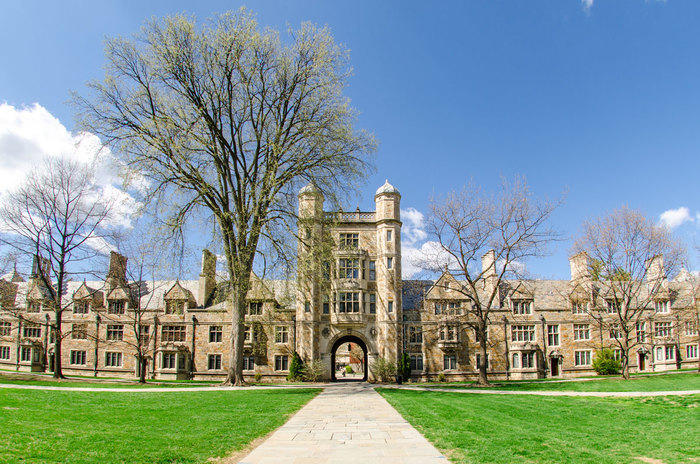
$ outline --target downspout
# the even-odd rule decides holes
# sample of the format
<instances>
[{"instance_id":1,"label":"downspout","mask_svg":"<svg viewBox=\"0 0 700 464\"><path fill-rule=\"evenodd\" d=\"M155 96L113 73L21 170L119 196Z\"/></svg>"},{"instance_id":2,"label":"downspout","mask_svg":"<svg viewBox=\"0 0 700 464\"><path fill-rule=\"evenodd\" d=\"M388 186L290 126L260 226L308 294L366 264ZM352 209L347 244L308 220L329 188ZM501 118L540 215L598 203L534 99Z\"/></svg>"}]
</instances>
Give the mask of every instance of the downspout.
<instances>
[{"instance_id":1,"label":"downspout","mask_svg":"<svg viewBox=\"0 0 700 464\"><path fill-rule=\"evenodd\" d=\"M547 354L547 343L548 345L546 326L546 320L544 316L545 315L541 315L541 319L543 338L543 362L544 368L543 370L545 379L547 376L548 369Z\"/></svg>"},{"instance_id":2,"label":"downspout","mask_svg":"<svg viewBox=\"0 0 700 464\"><path fill-rule=\"evenodd\" d=\"M47 330L45 331L44 338L45 338L44 343L44 351L43 355L44 371L48 368L48 353L49 333L52 329L49 319L49 315L45 313L46 326ZM55 333L54 336L58 336ZM54 362L55 365L55 359Z\"/></svg>"},{"instance_id":3,"label":"downspout","mask_svg":"<svg viewBox=\"0 0 700 464\"><path fill-rule=\"evenodd\" d=\"M509 347L508 343L507 322L507 318L504 314L503 319L504 334L505 348L505 357L506 377L507 381L510 377L510 366Z\"/></svg>"},{"instance_id":4,"label":"downspout","mask_svg":"<svg viewBox=\"0 0 700 464\"><path fill-rule=\"evenodd\" d=\"M94 358L94 374L93 372L94 377L97 377L98 370L99 348L99 328L101 319L99 314L97 314L95 319L96 327L95 339Z\"/></svg>"},{"instance_id":5,"label":"downspout","mask_svg":"<svg viewBox=\"0 0 700 464\"><path fill-rule=\"evenodd\" d=\"M156 357L157 337L158 331L157 326L158 328L158 318L156 314L154 317L153 346L152 351L153 354L152 371L152 379L155 379L156 373L156 361L157 363Z\"/></svg>"},{"instance_id":6,"label":"downspout","mask_svg":"<svg viewBox=\"0 0 700 464\"><path fill-rule=\"evenodd\" d=\"M16 369L18 372L20 363L21 345L22 322L23 320L21 315L19 316L18 317L18 330L16 348Z\"/></svg>"},{"instance_id":7,"label":"downspout","mask_svg":"<svg viewBox=\"0 0 700 464\"><path fill-rule=\"evenodd\" d=\"M194 375L195 369L195 347L196 331L197 319L193 314L192 319L192 330L191 353L191 357L189 377L192 379Z\"/></svg>"}]
</instances>

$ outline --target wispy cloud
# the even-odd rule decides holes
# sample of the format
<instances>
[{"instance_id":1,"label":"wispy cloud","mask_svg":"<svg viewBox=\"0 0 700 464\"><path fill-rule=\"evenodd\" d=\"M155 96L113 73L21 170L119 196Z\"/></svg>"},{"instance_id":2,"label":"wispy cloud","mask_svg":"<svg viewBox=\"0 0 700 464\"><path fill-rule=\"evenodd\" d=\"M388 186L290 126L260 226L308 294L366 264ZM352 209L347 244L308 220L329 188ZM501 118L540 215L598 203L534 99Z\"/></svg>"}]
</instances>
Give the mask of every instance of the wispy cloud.
<instances>
[{"instance_id":1,"label":"wispy cloud","mask_svg":"<svg viewBox=\"0 0 700 464\"><path fill-rule=\"evenodd\" d=\"M700 218L700 213L696 213L696 218L692 216L688 207L683 206L678 208L664 211L659 217L659 223L670 229L676 228L687 222L692 222L698 218Z\"/></svg>"},{"instance_id":2,"label":"wispy cloud","mask_svg":"<svg viewBox=\"0 0 700 464\"><path fill-rule=\"evenodd\" d=\"M131 195L145 186L143 180L136 180L130 187L131 191L124 188L119 172L119 164L109 149L102 145L98 137L90 133L72 133L59 120L38 103L23 107L17 107L4 103L0 103L0 197L20 186L32 169L41 164L46 157L61 157L96 166L95 178L102 198L111 199L115 207L109 225L117 227L131 228L133 215L142 204Z\"/></svg>"},{"instance_id":3,"label":"wispy cloud","mask_svg":"<svg viewBox=\"0 0 700 464\"><path fill-rule=\"evenodd\" d=\"M588 11L592 8L594 1L595 0L581 0L581 3L584 10Z\"/></svg>"}]
</instances>

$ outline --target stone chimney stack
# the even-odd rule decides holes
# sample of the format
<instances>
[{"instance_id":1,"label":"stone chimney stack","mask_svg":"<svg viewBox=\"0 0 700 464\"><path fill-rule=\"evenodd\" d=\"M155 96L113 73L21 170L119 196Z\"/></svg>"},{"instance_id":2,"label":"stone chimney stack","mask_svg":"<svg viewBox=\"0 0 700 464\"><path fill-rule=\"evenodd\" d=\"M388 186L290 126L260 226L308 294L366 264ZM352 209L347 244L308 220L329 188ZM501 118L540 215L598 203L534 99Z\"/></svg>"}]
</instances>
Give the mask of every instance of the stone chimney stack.
<instances>
[{"instance_id":1,"label":"stone chimney stack","mask_svg":"<svg viewBox=\"0 0 700 464\"><path fill-rule=\"evenodd\" d=\"M496 283L496 267L495 250L490 250L484 254L481 259L482 263L482 276L484 283L484 289L489 292L492 291L493 287Z\"/></svg>"},{"instance_id":2,"label":"stone chimney stack","mask_svg":"<svg viewBox=\"0 0 700 464\"><path fill-rule=\"evenodd\" d=\"M106 282L109 290L119 286L125 285L127 280L126 275L127 258L119 253L112 251L110 253L109 267L106 279Z\"/></svg>"},{"instance_id":3,"label":"stone chimney stack","mask_svg":"<svg viewBox=\"0 0 700 464\"><path fill-rule=\"evenodd\" d=\"M657 255L647 260L645 264L647 268L646 273L646 281L654 285L658 285L664 280L665 276L664 263L662 255Z\"/></svg>"},{"instance_id":4,"label":"stone chimney stack","mask_svg":"<svg viewBox=\"0 0 700 464\"><path fill-rule=\"evenodd\" d=\"M202 250L202 261L201 272L199 277L198 294L197 301L200 306L204 307L208 299L216 286L216 270L217 258L213 253L206 249Z\"/></svg>"},{"instance_id":5,"label":"stone chimney stack","mask_svg":"<svg viewBox=\"0 0 700 464\"><path fill-rule=\"evenodd\" d=\"M590 277L589 268L589 259L587 253L584 250L569 258L570 266L571 277L571 281L576 281L585 280Z\"/></svg>"},{"instance_id":6,"label":"stone chimney stack","mask_svg":"<svg viewBox=\"0 0 700 464\"><path fill-rule=\"evenodd\" d=\"M50 269L50 261L35 254L33 257L33 260L31 276L33 278L38 278L42 275L48 278Z\"/></svg>"}]
</instances>

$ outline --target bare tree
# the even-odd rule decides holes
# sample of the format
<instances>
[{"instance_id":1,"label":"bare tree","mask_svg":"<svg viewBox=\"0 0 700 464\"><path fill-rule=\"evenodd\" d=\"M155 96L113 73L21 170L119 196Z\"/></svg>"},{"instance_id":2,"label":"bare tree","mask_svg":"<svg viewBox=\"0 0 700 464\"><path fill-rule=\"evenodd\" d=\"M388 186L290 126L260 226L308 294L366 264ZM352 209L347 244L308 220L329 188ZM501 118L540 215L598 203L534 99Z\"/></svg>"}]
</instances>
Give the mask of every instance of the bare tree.
<instances>
[{"instance_id":1,"label":"bare tree","mask_svg":"<svg viewBox=\"0 0 700 464\"><path fill-rule=\"evenodd\" d=\"M148 23L135 39L112 39L106 44L107 74L103 81L90 84L91 96L75 99L85 127L102 137L123 156L127 165L149 181L148 201L164 200L169 212L167 224L171 230L178 230L201 209L213 216L222 240L230 278L232 337L230 369L225 383L243 384L243 320L246 297L259 241L277 242L278 223L293 216L297 188L310 181L331 200L334 192L347 191L368 167L365 156L375 148L372 136L355 129L355 114L343 92L350 73L346 50L335 43L328 29L305 24L290 33L290 44L284 44L275 30L261 30L251 14L243 10L237 14L222 14L199 29L192 18L175 16Z\"/></svg>"},{"instance_id":2,"label":"bare tree","mask_svg":"<svg viewBox=\"0 0 700 464\"><path fill-rule=\"evenodd\" d=\"M33 273L41 284L49 310L53 312L53 320L49 329L53 331L55 360L53 376L62 379L61 346L63 337L62 326L63 314L72 301L65 296L68 281L75 276L84 275L91 270L95 259L102 253L101 248L104 237L104 224L110 214L111 204L104 199L94 181L93 172L90 166L61 158L49 158L42 166L34 170L19 189L8 194L0 209L3 231L0 241L21 254L36 257Z\"/></svg>"},{"instance_id":3,"label":"bare tree","mask_svg":"<svg viewBox=\"0 0 700 464\"><path fill-rule=\"evenodd\" d=\"M511 181L503 179L500 189L494 194L488 194L479 187L472 184L444 196L431 199L426 229L429 241L420 260L420 267L432 273L449 272L457 282L439 279L434 286L450 290L467 299L467 307L460 309L465 318L455 318L455 323L463 323L475 331L482 361L479 367L478 384L487 385L487 329L491 321L492 311L500 307L499 290L506 279L519 277L527 259L545 255L548 245L559 238L559 234L547 224L551 215L562 202L537 199L532 193L523 179L517 178Z\"/></svg>"},{"instance_id":4,"label":"bare tree","mask_svg":"<svg viewBox=\"0 0 700 464\"><path fill-rule=\"evenodd\" d=\"M585 252L588 258L588 273L596 285L587 311L597 322L603 332L609 332L621 354L622 374L625 379L629 378L629 356L631 349L644 342L644 336L637 337L638 324L644 324L655 302L661 299L667 302L671 299L668 284L669 278L679 270L684 258L684 249L672 236L668 229L649 220L640 212L624 207L602 217L584 222L580 235L574 246L574 253Z\"/></svg>"}]
</instances>

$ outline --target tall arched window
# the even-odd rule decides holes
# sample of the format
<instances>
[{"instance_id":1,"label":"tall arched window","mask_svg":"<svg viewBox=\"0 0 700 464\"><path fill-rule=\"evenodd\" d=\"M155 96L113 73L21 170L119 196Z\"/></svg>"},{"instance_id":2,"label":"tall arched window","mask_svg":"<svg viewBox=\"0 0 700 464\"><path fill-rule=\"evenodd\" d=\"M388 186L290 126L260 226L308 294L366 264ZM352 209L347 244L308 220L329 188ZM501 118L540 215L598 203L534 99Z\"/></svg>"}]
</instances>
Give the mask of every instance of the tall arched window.
<instances>
[{"instance_id":1,"label":"tall arched window","mask_svg":"<svg viewBox=\"0 0 700 464\"><path fill-rule=\"evenodd\" d=\"M512 357L512 367L515 368L520 368L520 362L519 355L518 353L514 353Z\"/></svg>"}]
</instances>

